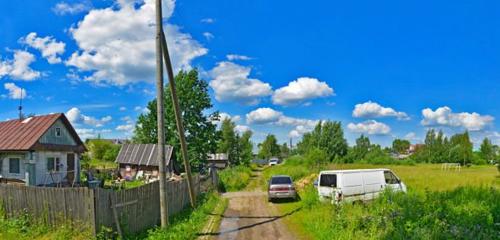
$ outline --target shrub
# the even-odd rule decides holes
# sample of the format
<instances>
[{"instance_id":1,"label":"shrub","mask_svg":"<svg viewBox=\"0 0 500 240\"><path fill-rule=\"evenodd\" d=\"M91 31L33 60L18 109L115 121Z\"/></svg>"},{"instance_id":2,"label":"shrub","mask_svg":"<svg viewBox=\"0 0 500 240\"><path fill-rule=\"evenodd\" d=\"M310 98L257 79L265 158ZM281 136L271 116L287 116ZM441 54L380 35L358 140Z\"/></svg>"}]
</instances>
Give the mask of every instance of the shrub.
<instances>
[{"instance_id":1,"label":"shrub","mask_svg":"<svg viewBox=\"0 0 500 240\"><path fill-rule=\"evenodd\" d=\"M248 167L239 165L241 166L232 167L219 172L220 188L223 191L238 191L246 187L250 181L251 173L251 169Z\"/></svg>"}]
</instances>

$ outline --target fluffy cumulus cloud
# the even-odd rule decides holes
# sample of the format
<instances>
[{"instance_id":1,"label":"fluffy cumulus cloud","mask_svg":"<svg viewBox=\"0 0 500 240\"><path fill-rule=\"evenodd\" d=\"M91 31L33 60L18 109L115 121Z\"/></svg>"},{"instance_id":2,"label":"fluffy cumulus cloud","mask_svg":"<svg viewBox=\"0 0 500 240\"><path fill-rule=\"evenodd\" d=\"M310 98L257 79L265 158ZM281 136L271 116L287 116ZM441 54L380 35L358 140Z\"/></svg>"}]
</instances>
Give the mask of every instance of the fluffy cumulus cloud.
<instances>
[{"instance_id":1,"label":"fluffy cumulus cloud","mask_svg":"<svg viewBox=\"0 0 500 240\"><path fill-rule=\"evenodd\" d=\"M475 112L471 113L466 112L458 113L454 113L451 108L445 106L433 110L429 108L422 110L423 120L422 118L421 124L424 126L437 126L460 127L466 129L470 131L480 131L491 125L494 120L494 117L487 115L481 115Z\"/></svg>"},{"instance_id":2,"label":"fluffy cumulus cloud","mask_svg":"<svg viewBox=\"0 0 500 240\"><path fill-rule=\"evenodd\" d=\"M251 131L251 128L249 126L245 125L236 125L235 127L235 131L241 134L247 131Z\"/></svg>"},{"instance_id":3,"label":"fluffy cumulus cloud","mask_svg":"<svg viewBox=\"0 0 500 240\"><path fill-rule=\"evenodd\" d=\"M101 127L112 120L112 116L106 116L99 119L94 117L88 116L81 113L80 109L73 107L73 108L66 112L66 116L71 123L75 125L79 125L83 124L92 126L97 127Z\"/></svg>"},{"instance_id":4,"label":"fluffy cumulus cloud","mask_svg":"<svg viewBox=\"0 0 500 240\"><path fill-rule=\"evenodd\" d=\"M212 79L209 84L214 90L216 99L221 102L237 102L249 105L254 105L260 102L261 98L272 94L272 90L269 84L256 79L249 78L251 68L239 65L232 62L223 61L225 62L219 62L216 67L211 70L209 74Z\"/></svg>"},{"instance_id":5,"label":"fluffy cumulus cloud","mask_svg":"<svg viewBox=\"0 0 500 240\"><path fill-rule=\"evenodd\" d=\"M5 90L6 90L9 92L5 95L1 95L11 99L18 99L25 98L27 97L27 93L26 90L21 88L13 83L5 83L4 86Z\"/></svg>"},{"instance_id":6,"label":"fluffy cumulus cloud","mask_svg":"<svg viewBox=\"0 0 500 240\"><path fill-rule=\"evenodd\" d=\"M74 27L70 31L80 50L73 53L65 64L75 67L81 71L91 73L83 79L99 84L124 85L137 82L153 82L155 74L155 7L154 0L146 0L138 5L137 1L121 0L114 6L103 9L93 9ZM164 28L174 69L174 71L191 68L192 59L206 54L208 50L202 46L188 34L181 32L178 26L165 23ZM175 4L174 0L165 0L163 4L164 18L168 19L172 15Z\"/></svg>"},{"instance_id":7,"label":"fluffy cumulus cloud","mask_svg":"<svg viewBox=\"0 0 500 240\"><path fill-rule=\"evenodd\" d=\"M369 120L364 122L358 123L349 123L347 127L351 131L356 133L360 133L372 135L386 135L390 133L391 129L389 126L383 123L375 121L376 120Z\"/></svg>"},{"instance_id":8,"label":"fluffy cumulus cloud","mask_svg":"<svg viewBox=\"0 0 500 240\"><path fill-rule=\"evenodd\" d=\"M40 77L41 73L30 68L30 64L35 61L35 56L27 51L19 50L14 50L14 56L12 60L4 60L0 59L0 78L7 76L13 79L18 80L22 80L29 81L34 80Z\"/></svg>"},{"instance_id":9,"label":"fluffy cumulus cloud","mask_svg":"<svg viewBox=\"0 0 500 240\"><path fill-rule=\"evenodd\" d=\"M418 138L415 132L411 132L407 133L404 137L404 139L405 139L409 141L420 141L420 140L419 136Z\"/></svg>"},{"instance_id":10,"label":"fluffy cumulus cloud","mask_svg":"<svg viewBox=\"0 0 500 240\"><path fill-rule=\"evenodd\" d=\"M52 64L56 63L60 63L62 61L59 55L63 54L65 50L65 43L56 41L53 37L49 36L45 37L39 37L35 32L31 32L25 37L20 39L20 42L25 44L40 51L43 57L47 59L48 62Z\"/></svg>"},{"instance_id":11,"label":"fluffy cumulus cloud","mask_svg":"<svg viewBox=\"0 0 500 240\"><path fill-rule=\"evenodd\" d=\"M246 120L248 124L261 124L274 123L278 122L281 117L283 117L283 113L270 108L259 108L257 109L252 111L247 114L246 115Z\"/></svg>"},{"instance_id":12,"label":"fluffy cumulus cloud","mask_svg":"<svg viewBox=\"0 0 500 240\"><path fill-rule=\"evenodd\" d=\"M109 129L101 129L101 130L89 128L76 128L75 130L81 139L86 139L95 138L99 135L107 134L113 132Z\"/></svg>"},{"instance_id":13,"label":"fluffy cumulus cloud","mask_svg":"<svg viewBox=\"0 0 500 240\"><path fill-rule=\"evenodd\" d=\"M71 3L64 2L60 2L55 5L52 9L53 12L59 15L65 15L69 14L71 15L81 13L90 10L92 7L91 1L85 0L84 1Z\"/></svg>"},{"instance_id":14,"label":"fluffy cumulus cloud","mask_svg":"<svg viewBox=\"0 0 500 240\"><path fill-rule=\"evenodd\" d=\"M311 99L322 97L326 97L334 95L334 90L325 82L321 82L315 78L301 77L296 80L289 83L288 86L283 87L276 90L272 97L273 103L279 105L294 105L299 104Z\"/></svg>"},{"instance_id":15,"label":"fluffy cumulus cloud","mask_svg":"<svg viewBox=\"0 0 500 240\"><path fill-rule=\"evenodd\" d=\"M212 33L208 32L204 32L202 35L204 36L206 40L210 41L211 40L215 37Z\"/></svg>"},{"instance_id":16,"label":"fluffy cumulus cloud","mask_svg":"<svg viewBox=\"0 0 500 240\"><path fill-rule=\"evenodd\" d=\"M352 113L353 118L354 117L361 118L372 118L391 117L395 117L400 120L409 120L409 119L408 115L404 112L399 112L393 109L394 108L384 107L377 103L370 101L364 103L355 105L355 107Z\"/></svg>"},{"instance_id":17,"label":"fluffy cumulus cloud","mask_svg":"<svg viewBox=\"0 0 500 240\"><path fill-rule=\"evenodd\" d=\"M277 126L283 126L294 127L289 133L289 137L299 137L305 133L311 131L319 121L315 120L306 119L289 117L280 112L270 108L259 108L255 110L250 112L246 116L246 120L248 124L273 124Z\"/></svg>"},{"instance_id":18,"label":"fluffy cumulus cloud","mask_svg":"<svg viewBox=\"0 0 500 240\"><path fill-rule=\"evenodd\" d=\"M230 61L239 60L245 61L248 60L252 60L252 58L244 55L233 54L229 54L227 56L226 54L226 58Z\"/></svg>"}]
</instances>

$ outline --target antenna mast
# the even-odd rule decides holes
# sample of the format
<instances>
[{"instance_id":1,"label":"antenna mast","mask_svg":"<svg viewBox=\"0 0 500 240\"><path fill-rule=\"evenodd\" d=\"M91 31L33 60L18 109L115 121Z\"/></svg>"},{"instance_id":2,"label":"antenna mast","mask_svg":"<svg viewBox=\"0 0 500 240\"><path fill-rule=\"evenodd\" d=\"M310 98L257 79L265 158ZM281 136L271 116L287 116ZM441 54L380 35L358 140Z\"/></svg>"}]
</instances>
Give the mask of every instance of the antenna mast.
<instances>
[{"instance_id":1,"label":"antenna mast","mask_svg":"<svg viewBox=\"0 0 500 240\"><path fill-rule=\"evenodd\" d=\"M18 108L19 114L19 119L22 120L23 120L24 117L22 111L23 106L22 108L23 91L23 88L21 88L21 93L20 100Z\"/></svg>"}]
</instances>

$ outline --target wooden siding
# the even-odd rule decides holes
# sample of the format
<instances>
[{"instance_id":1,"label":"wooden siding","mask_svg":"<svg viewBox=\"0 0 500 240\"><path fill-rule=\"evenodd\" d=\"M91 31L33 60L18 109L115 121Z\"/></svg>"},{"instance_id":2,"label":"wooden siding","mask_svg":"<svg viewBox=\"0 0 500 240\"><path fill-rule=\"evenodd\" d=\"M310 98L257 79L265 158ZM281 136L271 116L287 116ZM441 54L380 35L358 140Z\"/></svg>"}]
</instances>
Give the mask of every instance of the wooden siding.
<instances>
[{"instance_id":1,"label":"wooden siding","mask_svg":"<svg viewBox=\"0 0 500 240\"><path fill-rule=\"evenodd\" d=\"M69 131L59 118L42 136L39 140L39 143L46 144L68 145L76 146L77 144L75 140L72 136ZM57 137L56 134L56 128L60 128L61 130L61 136Z\"/></svg>"}]
</instances>

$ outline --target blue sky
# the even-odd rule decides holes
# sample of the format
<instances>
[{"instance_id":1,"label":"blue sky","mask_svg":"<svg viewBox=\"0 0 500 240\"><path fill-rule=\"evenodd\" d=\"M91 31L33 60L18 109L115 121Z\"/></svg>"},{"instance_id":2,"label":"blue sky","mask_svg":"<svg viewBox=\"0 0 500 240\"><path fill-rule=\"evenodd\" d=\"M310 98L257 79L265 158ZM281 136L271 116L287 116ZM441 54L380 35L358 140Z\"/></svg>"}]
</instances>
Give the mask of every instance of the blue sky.
<instances>
[{"instance_id":1,"label":"blue sky","mask_svg":"<svg viewBox=\"0 0 500 240\"><path fill-rule=\"evenodd\" d=\"M476 144L485 136L500 144L500 134L498 128L500 90L500 4L496 1L350 1L303 2L297 1L164 1L165 30L170 46L175 69L199 68L202 78L209 83L215 109L236 120L239 130L252 129L255 142L261 141L267 133L275 133L282 143L292 137L295 142L319 120L341 120L349 143L362 133L370 135L372 141L386 146L395 138L406 138L414 142L421 142L427 128L440 128L448 135L469 129ZM16 118L21 88L25 89L25 112L39 114L58 112L66 113L84 139L99 134L105 137L129 138L137 116L154 96L154 31L151 1L86 1L35 1L3 1L0 13L0 119Z\"/></svg>"}]
</instances>

